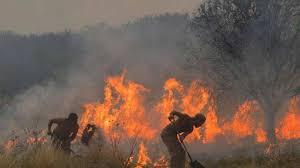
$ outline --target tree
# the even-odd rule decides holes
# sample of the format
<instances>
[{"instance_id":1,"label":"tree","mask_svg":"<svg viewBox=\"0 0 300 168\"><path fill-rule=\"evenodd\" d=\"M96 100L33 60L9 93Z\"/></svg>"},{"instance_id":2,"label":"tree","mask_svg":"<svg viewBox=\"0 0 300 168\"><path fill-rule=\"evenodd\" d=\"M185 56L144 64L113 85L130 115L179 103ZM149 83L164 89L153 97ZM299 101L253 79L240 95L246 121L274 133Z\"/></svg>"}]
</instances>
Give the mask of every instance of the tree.
<instances>
[{"instance_id":1,"label":"tree","mask_svg":"<svg viewBox=\"0 0 300 168\"><path fill-rule=\"evenodd\" d=\"M300 0L295 0L205 0L197 10L191 20L190 27L196 38L196 45L193 45L193 51L190 57L192 67L202 70L206 69L210 78L223 88L238 89L245 91L250 98L256 100L259 104L264 112L265 128L270 142L275 142L276 138L275 133L275 121L276 115L281 111L288 100L293 96L299 93L300 83L300 51L299 47L300 15Z\"/></svg>"}]
</instances>

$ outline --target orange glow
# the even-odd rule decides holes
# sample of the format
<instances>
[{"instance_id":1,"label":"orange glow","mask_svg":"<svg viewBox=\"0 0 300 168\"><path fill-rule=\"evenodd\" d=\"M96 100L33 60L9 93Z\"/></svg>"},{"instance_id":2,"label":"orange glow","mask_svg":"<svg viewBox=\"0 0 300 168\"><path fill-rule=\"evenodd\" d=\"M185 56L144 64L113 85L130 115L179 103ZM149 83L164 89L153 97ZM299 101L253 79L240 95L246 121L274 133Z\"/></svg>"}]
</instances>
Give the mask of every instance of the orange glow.
<instances>
[{"instance_id":1,"label":"orange glow","mask_svg":"<svg viewBox=\"0 0 300 168\"><path fill-rule=\"evenodd\" d=\"M117 139L138 137L142 141L147 142L159 137L161 130L169 123L168 116L172 110L176 110L184 112L192 117L199 112L204 113L207 119L205 124L199 129L194 129L193 133L186 138L187 142L214 143L217 136L225 136L229 143L233 143L238 141L243 138L252 137L256 143L265 143L267 140L267 136L263 127L264 123L262 112L256 100L246 101L237 106L232 118L227 121L217 115L217 105L212 95L213 91L198 80L192 81L190 85L184 85L175 78L171 78L166 81L163 88L163 93L159 100L151 107L149 107L152 103L146 105L144 101L151 92L151 91L144 86L140 84L126 79L124 73L118 76L107 77L104 93L103 101L85 104L80 123L81 127L81 131L88 123L93 124L102 129L107 139ZM300 138L299 111L299 98L292 100L284 117L277 126L277 137L282 140L286 140ZM158 165L158 161L166 162L166 158L161 158L156 162L152 162L148 155L148 150L144 144L140 144L138 156L138 163L142 166L147 164ZM153 123L147 118L152 117Z\"/></svg>"},{"instance_id":2,"label":"orange glow","mask_svg":"<svg viewBox=\"0 0 300 168\"><path fill-rule=\"evenodd\" d=\"M141 85L134 82L125 80L124 76L125 74L120 75L122 76L110 77L107 79L106 84L104 91L104 100L103 102L88 104L85 105L85 111L82 116L81 121L81 131L88 123L92 123L99 127L103 129L105 137L109 137L112 133L118 133L118 136L133 137L137 136L144 139L152 139L155 134L155 130L150 127L145 115L144 100L143 94L149 91L145 87ZM144 134L139 134L142 132Z\"/></svg>"},{"instance_id":3,"label":"orange glow","mask_svg":"<svg viewBox=\"0 0 300 168\"><path fill-rule=\"evenodd\" d=\"M215 137L218 135L222 134L222 130L221 129L218 125L218 118L216 114L215 109L212 107L210 107L208 113L206 115L206 122L204 126L205 128L205 138L203 142L206 143L210 143L215 142Z\"/></svg>"},{"instance_id":4,"label":"orange glow","mask_svg":"<svg viewBox=\"0 0 300 168\"><path fill-rule=\"evenodd\" d=\"M139 147L138 157L137 166L134 168L142 168L148 165L152 162L148 155L148 152L144 144L142 142Z\"/></svg>"},{"instance_id":5,"label":"orange glow","mask_svg":"<svg viewBox=\"0 0 300 168\"><path fill-rule=\"evenodd\" d=\"M267 137L266 133L262 128L258 128L255 132L256 137L256 141L259 143L263 143L267 141Z\"/></svg>"},{"instance_id":6,"label":"orange glow","mask_svg":"<svg viewBox=\"0 0 300 168\"><path fill-rule=\"evenodd\" d=\"M245 102L239 106L233 117L231 121L224 124L224 128L225 134L231 135L230 136L230 137L235 139L236 140L240 138L244 138L250 136L255 136L256 141L259 142L265 142L266 140L266 134L264 130L262 129L263 121L263 120L259 119L262 117L257 117L257 119L255 119L255 115L259 114L260 110L258 104L254 101L247 101Z\"/></svg>"},{"instance_id":7,"label":"orange glow","mask_svg":"<svg viewBox=\"0 0 300 168\"><path fill-rule=\"evenodd\" d=\"M284 117L283 120L281 120L279 124L279 128L277 128L277 135L278 139L283 140L295 139L300 138L300 97L296 97L291 100L288 107L288 111Z\"/></svg>"},{"instance_id":8,"label":"orange glow","mask_svg":"<svg viewBox=\"0 0 300 168\"><path fill-rule=\"evenodd\" d=\"M104 133L107 138L128 138L137 136L144 140L151 140L158 135L161 129L169 123L168 118L169 113L173 110L183 111L192 117L199 112L203 112L208 119L201 130L195 129L193 133L186 138L188 142L200 140L204 143L211 143L215 142L215 138L220 135L232 138L236 140L250 136L254 136L257 142L262 143L267 141L266 134L263 128L263 120L261 116L261 111L256 101L246 101L239 105L231 120L222 124L219 123L219 118L216 112L217 106L211 96L211 90L203 85L199 80L192 81L189 87L184 87L177 79L173 78L166 80L164 87L164 93L162 97L150 111L159 114L157 119L154 127L148 122L144 101L147 93L151 92L142 85L125 79L124 73L119 76L108 77L104 91L104 98L103 102L89 103L84 106L85 110L81 118L81 128L90 123L94 124L103 129ZM299 107L296 108L297 102L299 105L299 98L290 103L289 110L285 117L280 123L277 129L279 139L286 139L299 138Z\"/></svg>"},{"instance_id":9,"label":"orange glow","mask_svg":"<svg viewBox=\"0 0 300 168\"><path fill-rule=\"evenodd\" d=\"M27 144L28 144L42 143L43 144L47 142L47 138L43 137L36 138L34 137L28 137L27 140Z\"/></svg>"},{"instance_id":10,"label":"orange glow","mask_svg":"<svg viewBox=\"0 0 300 168\"><path fill-rule=\"evenodd\" d=\"M255 127L254 128L255 123L254 119L251 116L252 111L253 113L253 107L255 103L256 102L250 101L246 101L246 102L239 106L237 111L234 115L232 120L230 123L226 123L224 127L226 131L232 132L232 134L236 137L241 138L252 135L254 131Z\"/></svg>"},{"instance_id":11,"label":"orange glow","mask_svg":"<svg viewBox=\"0 0 300 168\"><path fill-rule=\"evenodd\" d=\"M192 82L190 86L186 90L180 82L173 77L165 82L164 89L165 93L156 107L156 111L162 114L161 122L161 126L166 126L169 122L167 118L170 112L174 109L179 109L184 112L191 116L193 116L198 113L202 111L206 105L210 106L207 114L210 122L207 122L205 127L207 128L204 135L201 136L199 129L195 129L192 134L187 137L187 141L191 142L196 140L200 140L202 137L206 139L205 142L213 141L216 134L220 132L220 130L217 123L218 119L216 115L214 104L208 105L208 101L211 95L210 90L202 85L200 81L196 80Z\"/></svg>"},{"instance_id":12,"label":"orange glow","mask_svg":"<svg viewBox=\"0 0 300 168\"><path fill-rule=\"evenodd\" d=\"M6 152L10 152L16 145L18 140L16 139L11 139L13 140L8 140L8 141L3 144L5 145L3 145Z\"/></svg>"},{"instance_id":13,"label":"orange glow","mask_svg":"<svg viewBox=\"0 0 300 168\"><path fill-rule=\"evenodd\" d=\"M202 111L205 105L208 104L208 100L210 97L209 89L208 89L201 85L201 82L196 80L192 82L189 88L187 89L186 94L182 96L182 102L180 106L182 110L188 114L188 115L193 116ZM196 140L200 140L202 136L201 135L199 131L199 129L195 129L192 133L192 134L187 137L187 141L191 142ZM205 129L205 139L207 138L211 139L214 137L208 137L206 136L211 136L212 130ZM216 126L214 122L215 121L210 122L206 122L205 127L212 127ZM207 115L206 117L215 117L217 116L214 116L215 111L210 111ZM211 110L215 110L212 107ZM217 118L213 119L217 120Z\"/></svg>"},{"instance_id":14,"label":"orange glow","mask_svg":"<svg viewBox=\"0 0 300 168\"><path fill-rule=\"evenodd\" d=\"M165 155L162 155L153 165L154 168L168 168L169 167L168 164L167 157L166 159Z\"/></svg>"},{"instance_id":15,"label":"orange glow","mask_svg":"<svg viewBox=\"0 0 300 168\"><path fill-rule=\"evenodd\" d=\"M178 98L177 96L176 98L176 93L180 96L182 95L183 93L184 88L183 87L175 78L171 78L165 82L164 89L165 92L160 101L156 106L155 109L155 111L161 114L160 125L161 128L169 123L168 118L170 112L176 107L179 102L179 101L180 97Z\"/></svg>"},{"instance_id":16,"label":"orange glow","mask_svg":"<svg viewBox=\"0 0 300 168\"><path fill-rule=\"evenodd\" d=\"M200 81L193 81L187 91L185 96L183 96L182 100L182 104L180 105L181 109L190 115L193 116L201 111L206 104L208 103L208 98L209 100L210 96L209 90L201 85Z\"/></svg>"}]
</instances>

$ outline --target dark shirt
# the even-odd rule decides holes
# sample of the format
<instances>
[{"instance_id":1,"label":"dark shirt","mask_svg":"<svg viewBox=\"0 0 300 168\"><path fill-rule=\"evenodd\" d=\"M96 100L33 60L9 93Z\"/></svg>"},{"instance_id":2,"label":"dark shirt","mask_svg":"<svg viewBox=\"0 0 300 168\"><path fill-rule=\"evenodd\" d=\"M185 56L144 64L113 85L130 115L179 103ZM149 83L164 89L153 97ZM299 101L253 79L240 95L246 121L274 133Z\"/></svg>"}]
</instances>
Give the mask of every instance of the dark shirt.
<instances>
[{"instance_id":1,"label":"dark shirt","mask_svg":"<svg viewBox=\"0 0 300 168\"><path fill-rule=\"evenodd\" d=\"M193 125L192 118L185 114L184 114L178 118L178 119L173 122L169 124L163 129L162 134L163 135L175 135L183 133L191 133L193 130Z\"/></svg>"},{"instance_id":2,"label":"dark shirt","mask_svg":"<svg viewBox=\"0 0 300 168\"><path fill-rule=\"evenodd\" d=\"M79 125L75 122L73 122L67 119L63 119L65 120L57 120L60 122L56 122L57 124L56 128L53 130L53 134L59 139L63 141L66 140L72 140L76 135L79 128Z\"/></svg>"}]
</instances>

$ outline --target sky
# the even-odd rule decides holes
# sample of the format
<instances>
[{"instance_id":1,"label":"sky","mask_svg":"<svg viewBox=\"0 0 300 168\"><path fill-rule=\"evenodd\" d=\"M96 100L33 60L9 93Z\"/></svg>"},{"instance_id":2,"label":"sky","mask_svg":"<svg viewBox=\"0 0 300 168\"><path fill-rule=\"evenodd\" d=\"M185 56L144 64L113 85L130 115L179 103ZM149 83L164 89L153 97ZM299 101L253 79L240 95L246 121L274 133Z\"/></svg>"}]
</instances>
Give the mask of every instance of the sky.
<instances>
[{"instance_id":1,"label":"sky","mask_svg":"<svg viewBox=\"0 0 300 168\"><path fill-rule=\"evenodd\" d=\"M0 0L0 31L6 31L8 30L20 33L37 33L50 32L63 31L67 29L74 30L76 31L85 26L92 25L103 22L113 25L119 25L146 15L154 15L168 12L170 13L181 12L179 13L188 12L192 12L199 4L201 0Z\"/></svg>"}]
</instances>

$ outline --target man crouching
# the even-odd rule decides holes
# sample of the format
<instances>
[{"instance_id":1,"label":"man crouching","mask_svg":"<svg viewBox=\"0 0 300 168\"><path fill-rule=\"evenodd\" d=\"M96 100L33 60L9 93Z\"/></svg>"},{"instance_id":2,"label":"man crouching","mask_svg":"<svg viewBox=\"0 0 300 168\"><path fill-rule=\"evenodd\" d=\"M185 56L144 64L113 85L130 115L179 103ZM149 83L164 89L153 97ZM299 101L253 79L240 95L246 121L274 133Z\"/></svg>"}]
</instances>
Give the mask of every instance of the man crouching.
<instances>
[{"instance_id":1,"label":"man crouching","mask_svg":"<svg viewBox=\"0 0 300 168\"><path fill-rule=\"evenodd\" d=\"M69 118L63 118L51 119L48 124L48 135L51 135L52 137L52 143L56 149L58 149L62 150L67 153L70 153L71 151L71 143L76 137L79 127L78 123L77 122L78 118L77 114L73 113L70 113L68 117ZM51 128L53 124L58 124L52 132Z\"/></svg>"},{"instance_id":2,"label":"man crouching","mask_svg":"<svg viewBox=\"0 0 300 168\"><path fill-rule=\"evenodd\" d=\"M180 141L182 142L186 137L188 135L193 132L194 127L198 128L199 127L204 123L206 119L204 115L200 113L194 116L195 117L191 117L188 115L180 112L174 111L172 111L169 116L169 121L173 121L165 127L162 131L161 133L161 137L168 150L169 154L171 158L170 165L171 168L185 168L185 152L181 145ZM179 117L177 118L179 119L175 120L175 116Z\"/></svg>"}]
</instances>

